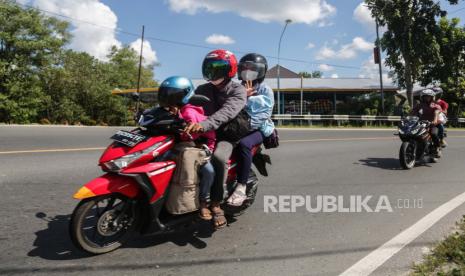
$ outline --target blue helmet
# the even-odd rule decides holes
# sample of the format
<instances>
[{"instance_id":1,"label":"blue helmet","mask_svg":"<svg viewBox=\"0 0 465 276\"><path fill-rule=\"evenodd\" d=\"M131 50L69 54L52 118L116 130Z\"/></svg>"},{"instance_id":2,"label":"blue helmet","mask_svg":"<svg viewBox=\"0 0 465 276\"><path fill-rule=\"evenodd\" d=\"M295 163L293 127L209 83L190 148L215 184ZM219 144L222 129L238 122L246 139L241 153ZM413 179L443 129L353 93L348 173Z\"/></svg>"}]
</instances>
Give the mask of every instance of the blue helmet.
<instances>
[{"instance_id":1,"label":"blue helmet","mask_svg":"<svg viewBox=\"0 0 465 276\"><path fill-rule=\"evenodd\" d=\"M185 77L176 76L172 76L164 80L161 84L158 90L158 100L161 106L182 106L188 103L190 99L194 94L194 88L193 84L191 80Z\"/></svg>"}]
</instances>

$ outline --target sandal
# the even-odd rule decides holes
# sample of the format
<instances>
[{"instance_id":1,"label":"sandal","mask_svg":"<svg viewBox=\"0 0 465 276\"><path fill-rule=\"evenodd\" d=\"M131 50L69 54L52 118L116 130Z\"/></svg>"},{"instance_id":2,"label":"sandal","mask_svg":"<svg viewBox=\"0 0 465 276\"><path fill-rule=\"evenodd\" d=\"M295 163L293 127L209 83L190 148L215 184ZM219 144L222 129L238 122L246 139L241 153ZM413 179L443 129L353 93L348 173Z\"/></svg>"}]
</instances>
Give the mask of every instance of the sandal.
<instances>
[{"instance_id":1,"label":"sandal","mask_svg":"<svg viewBox=\"0 0 465 276\"><path fill-rule=\"evenodd\" d=\"M215 210L212 210L213 216L213 220L214 226L216 230L223 228L227 225L227 221L223 210L219 208Z\"/></svg>"},{"instance_id":2,"label":"sandal","mask_svg":"<svg viewBox=\"0 0 465 276\"><path fill-rule=\"evenodd\" d=\"M207 208L209 207L202 207L204 208L200 208L199 213L199 217L203 220L209 221L212 220L213 216L212 217L212 212Z\"/></svg>"},{"instance_id":3,"label":"sandal","mask_svg":"<svg viewBox=\"0 0 465 276\"><path fill-rule=\"evenodd\" d=\"M242 206L242 205L247 198L247 195L241 191L236 189L230 197L228 198L227 203L227 204L231 206L238 207Z\"/></svg>"},{"instance_id":4,"label":"sandal","mask_svg":"<svg viewBox=\"0 0 465 276\"><path fill-rule=\"evenodd\" d=\"M213 217L212 216L212 213L208 207L208 203L206 201L202 200L200 201L199 216L202 220L210 221Z\"/></svg>"}]
</instances>

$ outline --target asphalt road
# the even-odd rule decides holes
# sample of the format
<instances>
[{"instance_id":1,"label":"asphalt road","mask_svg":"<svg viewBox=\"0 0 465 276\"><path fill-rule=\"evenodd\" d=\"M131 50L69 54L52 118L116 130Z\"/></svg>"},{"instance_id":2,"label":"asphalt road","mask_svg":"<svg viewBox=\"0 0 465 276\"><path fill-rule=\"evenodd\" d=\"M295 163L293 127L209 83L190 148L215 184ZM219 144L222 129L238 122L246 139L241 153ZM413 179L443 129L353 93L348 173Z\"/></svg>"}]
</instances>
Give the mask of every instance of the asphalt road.
<instances>
[{"instance_id":1,"label":"asphalt road","mask_svg":"<svg viewBox=\"0 0 465 276\"><path fill-rule=\"evenodd\" d=\"M77 203L71 196L80 186L101 173L96 165L102 147L106 146L115 128L55 127L18 127L0 126L0 256L0 275L28 274L113 275L288 275L338 275L444 203L465 191L464 181L465 131L450 131L449 145L440 163L416 167L409 171L400 170L397 158L400 142L392 130L377 131L341 130L281 130L281 147L269 151L272 157L273 165L268 178L261 177L257 200L248 212L220 231L212 233L202 226L189 228L180 233L147 237L138 237L123 248L105 255L89 256L76 250L69 240L67 228L70 214ZM296 212L264 213L264 196L276 196L280 195L340 196L349 202L350 196L371 196L375 199L385 196L392 206L392 212L321 212L311 213L300 207ZM455 223L465 212L465 205L460 205L374 271L374 275L403 275L433 243L452 231ZM50 151L56 149L74 149L71 151ZM401 208L408 203L411 208Z\"/></svg>"}]
</instances>

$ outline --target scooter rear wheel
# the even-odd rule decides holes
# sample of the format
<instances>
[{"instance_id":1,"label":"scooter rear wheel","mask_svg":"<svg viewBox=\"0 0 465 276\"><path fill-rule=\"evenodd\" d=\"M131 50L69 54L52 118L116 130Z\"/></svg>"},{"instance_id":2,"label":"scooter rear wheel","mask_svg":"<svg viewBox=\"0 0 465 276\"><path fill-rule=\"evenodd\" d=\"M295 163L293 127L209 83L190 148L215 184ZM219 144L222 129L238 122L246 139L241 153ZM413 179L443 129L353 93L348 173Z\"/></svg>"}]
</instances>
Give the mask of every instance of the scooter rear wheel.
<instances>
[{"instance_id":1,"label":"scooter rear wheel","mask_svg":"<svg viewBox=\"0 0 465 276\"><path fill-rule=\"evenodd\" d=\"M104 196L85 199L81 201L75 209L72 215L69 229L71 238L76 247L93 254L103 254L114 250L120 247L131 235L134 231L136 227L138 219L134 204L128 198L118 194L110 194Z\"/></svg>"}]
</instances>

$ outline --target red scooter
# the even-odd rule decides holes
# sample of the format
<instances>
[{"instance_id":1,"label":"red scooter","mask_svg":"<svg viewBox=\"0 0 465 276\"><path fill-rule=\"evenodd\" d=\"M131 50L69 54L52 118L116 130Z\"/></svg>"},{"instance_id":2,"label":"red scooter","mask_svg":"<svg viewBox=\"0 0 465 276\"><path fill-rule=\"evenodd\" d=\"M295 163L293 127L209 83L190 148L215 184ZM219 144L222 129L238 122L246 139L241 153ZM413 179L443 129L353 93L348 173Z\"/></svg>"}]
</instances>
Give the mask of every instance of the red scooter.
<instances>
[{"instance_id":1,"label":"red scooter","mask_svg":"<svg viewBox=\"0 0 465 276\"><path fill-rule=\"evenodd\" d=\"M179 140L184 124L180 119L175 118L163 108L154 108L143 113L139 122L140 127L128 132L121 130L111 137L114 141L105 151L98 162L105 174L92 180L79 189L75 194L73 198L81 200L72 214L70 224L70 233L72 241L78 248L93 254L100 254L109 252L118 248L136 232L143 234L153 234L173 231L180 227L193 222L198 218L197 212L180 215L170 215L164 207L171 178L176 167L175 163L167 158L174 146ZM239 215L254 202L257 191L258 180L252 169L247 185L247 199L240 208L225 208L228 215ZM267 175L265 163L271 164L269 156L262 154L260 146L256 146L253 150L254 154L254 164L261 174ZM230 163L224 198L228 198L234 190L237 183L236 179L235 162L233 153Z\"/></svg>"}]
</instances>

